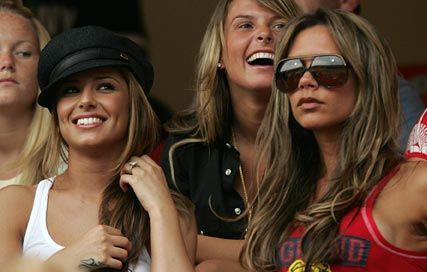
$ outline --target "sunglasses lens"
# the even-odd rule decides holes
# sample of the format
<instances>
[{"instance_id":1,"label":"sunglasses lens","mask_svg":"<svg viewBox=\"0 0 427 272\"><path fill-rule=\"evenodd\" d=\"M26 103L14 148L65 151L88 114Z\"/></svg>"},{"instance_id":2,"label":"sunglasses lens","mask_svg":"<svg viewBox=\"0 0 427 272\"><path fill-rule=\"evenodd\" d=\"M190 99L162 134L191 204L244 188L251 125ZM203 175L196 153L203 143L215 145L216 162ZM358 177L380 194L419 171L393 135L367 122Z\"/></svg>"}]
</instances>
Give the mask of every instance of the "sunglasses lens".
<instances>
[{"instance_id":1,"label":"sunglasses lens","mask_svg":"<svg viewBox=\"0 0 427 272\"><path fill-rule=\"evenodd\" d=\"M330 55L332 56L318 56L314 58L311 67L310 71L318 83L328 88L338 87L346 83L348 79L348 68L345 63L343 59L338 56Z\"/></svg>"},{"instance_id":2,"label":"sunglasses lens","mask_svg":"<svg viewBox=\"0 0 427 272\"><path fill-rule=\"evenodd\" d=\"M277 67L276 78L276 84L279 90L286 93L295 90L297 87L300 79L305 70L305 68L300 59L289 59L283 61L279 63Z\"/></svg>"},{"instance_id":3,"label":"sunglasses lens","mask_svg":"<svg viewBox=\"0 0 427 272\"><path fill-rule=\"evenodd\" d=\"M315 66L317 67L312 67L310 70L313 76L319 84L324 86L328 88L332 88L341 86L347 82L348 78L348 70L346 66Z\"/></svg>"}]
</instances>

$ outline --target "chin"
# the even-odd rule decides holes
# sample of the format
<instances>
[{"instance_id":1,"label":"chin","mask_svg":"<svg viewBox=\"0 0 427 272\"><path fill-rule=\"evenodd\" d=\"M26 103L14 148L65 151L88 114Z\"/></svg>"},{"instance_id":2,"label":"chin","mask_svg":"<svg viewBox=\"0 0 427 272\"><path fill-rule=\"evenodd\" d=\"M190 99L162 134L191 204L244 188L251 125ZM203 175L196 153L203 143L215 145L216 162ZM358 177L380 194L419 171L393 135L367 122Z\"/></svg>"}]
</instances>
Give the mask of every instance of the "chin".
<instances>
[{"instance_id":1,"label":"chin","mask_svg":"<svg viewBox=\"0 0 427 272\"><path fill-rule=\"evenodd\" d=\"M271 93L272 83L271 81L266 81L262 82L258 81L257 82L249 83L247 88L252 90L266 92Z\"/></svg>"},{"instance_id":2,"label":"chin","mask_svg":"<svg viewBox=\"0 0 427 272\"><path fill-rule=\"evenodd\" d=\"M301 122L299 122L302 127L307 130L310 130L314 132L328 131L329 132L338 133L341 129L342 122L334 122L330 120L320 120L316 119L318 120L305 120Z\"/></svg>"}]
</instances>

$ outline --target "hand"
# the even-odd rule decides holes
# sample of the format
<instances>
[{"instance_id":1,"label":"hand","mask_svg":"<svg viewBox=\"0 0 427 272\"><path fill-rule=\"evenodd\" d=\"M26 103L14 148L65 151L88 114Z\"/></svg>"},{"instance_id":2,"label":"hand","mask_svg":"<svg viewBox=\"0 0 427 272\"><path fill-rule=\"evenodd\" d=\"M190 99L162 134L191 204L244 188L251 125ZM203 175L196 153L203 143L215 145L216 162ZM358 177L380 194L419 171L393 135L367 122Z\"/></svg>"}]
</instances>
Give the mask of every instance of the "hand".
<instances>
[{"instance_id":1,"label":"hand","mask_svg":"<svg viewBox=\"0 0 427 272\"><path fill-rule=\"evenodd\" d=\"M135 193L141 204L150 215L154 212L156 212L167 206L174 207L174 206L162 168L158 165L148 156L146 155L140 157L132 157L129 163L126 164L122 170L122 174L120 180L120 185L123 191L129 190L129 185Z\"/></svg>"},{"instance_id":2,"label":"hand","mask_svg":"<svg viewBox=\"0 0 427 272\"><path fill-rule=\"evenodd\" d=\"M118 229L108 226L102 225L98 225L86 233L82 238L58 252L48 260L64 268L74 270L77 266L80 270L91 271L103 268L121 269L123 265L123 262L127 260L129 250L131 249L131 243Z\"/></svg>"}]
</instances>

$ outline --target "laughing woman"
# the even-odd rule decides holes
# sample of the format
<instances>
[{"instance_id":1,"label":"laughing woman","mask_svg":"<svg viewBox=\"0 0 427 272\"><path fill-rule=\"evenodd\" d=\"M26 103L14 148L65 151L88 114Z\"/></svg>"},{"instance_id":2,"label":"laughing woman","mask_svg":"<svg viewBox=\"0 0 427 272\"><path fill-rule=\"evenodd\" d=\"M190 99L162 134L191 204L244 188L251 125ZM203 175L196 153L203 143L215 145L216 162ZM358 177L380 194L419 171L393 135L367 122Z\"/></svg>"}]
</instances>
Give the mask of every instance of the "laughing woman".
<instances>
[{"instance_id":1,"label":"laughing woman","mask_svg":"<svg viewBox=\"0 0 427 272\"><path fill-rule=\"evenodd\" d=\"M50 153L45 155L44 166L57 167L61 155L68 164L68 168L63 174L41 181L37 187L10 186L0 192L0 264L19 254L40 257L66 269L87 271L105 268L123 271L192 271L195 254L195 228L187 203L178 196L171 197L162 170L148 156L136 157L151 151L157 140L157 119L146 98L153 82L153 71L150 63L144 59L143 50L134 43L103 28L89 26L68 31L54 38L41 53L38 76L42 92L38 99L40 105L49 109L53 117L54 128L50 135Z\"/></svg>"},{"instance_id":2,"label":"laughing woman","mask_svg":"<svg viewBox=\"0 0 427 272\"><path fill-rule=\"evenodd\" d=\"M171 135L166 143L162 158L162 165L169 183L176 183L179 190L195 204L195 212L199 232L197 252L198 271L225 271L224 266L230 271L241 271L240 267L236 267L247 224L251 219L251 210L246 209L258 190L254 171L257 154L255 152L255 139L269 99L274 71L273 62L275 45L287 21L297 15L299 11L293 0L220 0L217 5L203 39L200 49L195 82L196 95L194 105L188 110L179 115L169 127ZM236 218L241 220L226 220Z\"/></svg>"},{"instance_id":3,"label":"laughing woman","mask_svg":"<svg viewBox=\"0 0 427 272\"><path fill-rule=\"evenodd\" d=\"M250 226L242 260L251 271L346 271L350 272L373 271L426 271L427 263L426 201L427 189L427 179L415 176L416 163L405 160L399 151L400 111L398 100L396 63L390 48L365 20L353 14L337 11L320 10L313 15L306 15L293 21L288 25L276 51L277 63L272 95L260 133L261 156L266 158L266 169L254 216Z\"/></svg>"}]
</instances>

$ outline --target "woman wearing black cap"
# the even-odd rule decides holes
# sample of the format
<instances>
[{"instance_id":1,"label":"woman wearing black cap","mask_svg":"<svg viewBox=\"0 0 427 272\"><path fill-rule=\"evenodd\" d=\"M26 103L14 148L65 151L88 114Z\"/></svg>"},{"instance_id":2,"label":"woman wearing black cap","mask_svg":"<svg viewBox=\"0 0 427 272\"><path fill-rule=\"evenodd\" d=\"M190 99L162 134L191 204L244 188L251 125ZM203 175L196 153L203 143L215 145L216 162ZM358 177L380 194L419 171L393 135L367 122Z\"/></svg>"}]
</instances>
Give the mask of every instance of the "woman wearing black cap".
<instances>
[{"instance_id":1,"label":"woman wearing black cap","mask_svg":"<svg viewBox=\"0 0 427 272\"><path fill-rule=\"evenodd\" d=\"M0 192L0 263L20 254L47 259L67 269L96 270L103 268L111 268L123 271L156 271L192 271L195 252L196 231L187 201L176 195L171 197L162 170L147 156L137 157L151 151L157 142L158 134L157 119L146 98L153 82L153 71L151 65L143 56L143 50L131 41L100 27L89 26L70 30L54 38L41 53L38 77L42 92L38 100L39 104L49 109L53 117L54 128L50 135L50 153L45 155L43 167L57 167L61 157L68 162L68 169L61 175L41 181L37 187L11 186ZM15 206L14 211L5 207Z\"/></svg>"}]
</instances>

